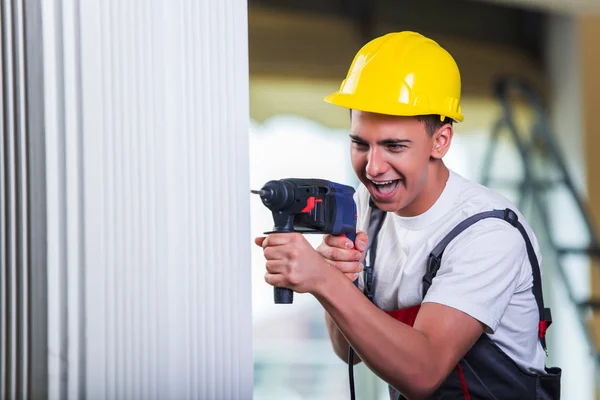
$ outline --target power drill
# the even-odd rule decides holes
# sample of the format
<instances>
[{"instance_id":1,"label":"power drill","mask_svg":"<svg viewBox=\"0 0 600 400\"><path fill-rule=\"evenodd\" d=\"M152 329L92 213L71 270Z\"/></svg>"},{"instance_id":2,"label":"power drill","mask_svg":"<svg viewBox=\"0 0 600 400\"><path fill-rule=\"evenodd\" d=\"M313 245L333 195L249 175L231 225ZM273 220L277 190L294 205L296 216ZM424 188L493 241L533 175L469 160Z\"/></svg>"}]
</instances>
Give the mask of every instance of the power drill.
<instances>
[{"instance_id":1,"label":"power drill","mask_svg":"<svg viewBox=\"0 0 600 400\"><path fill-rule=\"evenodd\" d=\"M337 235L344 235L354 242L356 234L356 225L357 213L356 206L353 196L355 191L352 187L321 179L290 178L286 179L268 181L260 190L252 190L251 192L260 196L264 205L272 211L274 222L273 230L264 234L279 232L323 233ZM274 303L279 304L293 304L293 290L275 287L274 292Z\"/></svg>"}]
</instances>

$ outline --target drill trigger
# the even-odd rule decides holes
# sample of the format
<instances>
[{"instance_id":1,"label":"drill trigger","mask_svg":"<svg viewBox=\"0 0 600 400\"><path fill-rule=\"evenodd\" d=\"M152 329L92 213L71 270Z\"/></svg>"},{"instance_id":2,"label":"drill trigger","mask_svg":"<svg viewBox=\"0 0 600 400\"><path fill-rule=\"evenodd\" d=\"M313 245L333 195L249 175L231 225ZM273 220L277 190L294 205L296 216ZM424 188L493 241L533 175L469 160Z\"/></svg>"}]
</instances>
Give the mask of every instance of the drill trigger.
<instances>
[{"instance_id":1,"label":"drill trigger","mask_svg":"<svg viewBox=\"0 0 600 400\"><path fill-rule=\"evenodd\" d=\"M321 199L317 199L313 196L312 196L307 199L307 204L305 208L300 211L303 213L307 213L313 210L315 206L315 203L321 203L324 201Z\"/></svg>"}]
</instances>

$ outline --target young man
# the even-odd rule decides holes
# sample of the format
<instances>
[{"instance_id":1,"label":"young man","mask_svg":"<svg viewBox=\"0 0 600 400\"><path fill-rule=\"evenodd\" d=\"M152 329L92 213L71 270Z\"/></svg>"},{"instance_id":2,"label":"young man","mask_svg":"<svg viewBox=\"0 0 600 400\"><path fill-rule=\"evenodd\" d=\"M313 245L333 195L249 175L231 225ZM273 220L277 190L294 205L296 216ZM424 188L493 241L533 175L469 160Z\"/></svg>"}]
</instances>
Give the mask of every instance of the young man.
<instances>
[{"instance_id":1,"label":"young man","mask_svg":"<svg viewBox=\"0 0 600 400\"><path fill-rule=\"evenodd\" d=\"M266 283L313 294L326 310L326 319L334 351L346 361L350 343L356 353L354 362L362 361L388 384L393 398L494 399L559 398L560 369L545 369L544 333L547 326L541 294L540 251L534 234L521 214L503 197L450 171L441 160L449 149L453 135L453 121L462 121L460 102L460 74L454 59L434 41L414 32L400 32L379 37L368 43L358 52L339 91L327 97L325 101L351 109L351 161L361 184L356 193L359 233L354 244L342 237L327 236L316 252L301 234L274 234L256 240L256 244L263 247L266 260ZM368 240L376 243L367 256L373 268L372 278L361 272ZM463 223L467 218L493 210L501 210L478 221ZM376 225L374 237L367 238L366 231ZM359 275L359 289L352 283ZM446 236L457 226L454 237Z\"/></svg>"}]
</instances>

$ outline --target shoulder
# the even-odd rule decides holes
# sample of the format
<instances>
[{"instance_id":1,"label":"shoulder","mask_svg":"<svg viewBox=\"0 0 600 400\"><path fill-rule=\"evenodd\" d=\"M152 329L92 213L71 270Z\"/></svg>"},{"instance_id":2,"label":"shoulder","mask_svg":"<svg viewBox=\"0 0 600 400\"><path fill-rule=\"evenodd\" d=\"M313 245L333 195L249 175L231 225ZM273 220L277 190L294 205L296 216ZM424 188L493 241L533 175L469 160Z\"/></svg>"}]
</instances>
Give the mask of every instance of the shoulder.
<instances>
[{"instance_id":1,"label":"shoulder","mask_svg":"<svg viewBox=\"0 0 600 400\"><path fill-rule=\"evenodd\" d=\"M458 186L456 199L456 203L468 214L469 212L474 213L495 208L510 208L518 213L516 205L509 199L499 192L474 181L469 180L451 171L456 186Z\"/></svg>"},{"instance_id":2,"label":"shoulder","mask_svg":"<svg viewBox=\"0 0 600 400\"><path fill-rule=\"evenodd\" d=\"M496 330L505 311L513 295L521 289L531 285L531 270L528 266L526 245L518 230L505 221L491 218L479 221L462 232L449 243L442 255L440 267L424 300L426 302L437 302L463 311L484 324L492 333Z\"/></svg>"},{"instance_id":3,"label":"shoulder","mask_svg":"<svg viewBox=\"0 0 600 400\"><path fill-rule=\"evenodd\" d=\"M456 270L462 271L463 278L467 279L484 272L492 277L501 274L507 274L516 280L519 289L526 289L531 283L531 270L525 238L519 230L506 220L496 217L487 217L479 220L468 226L452 240L448 244L443 253L440 273ZM535 234L524 216L512 202L499 193L475 182L463 180L460 192L457 196L452 214L452 222L448 228L448 232L469 218L478 214L495 210L503 211L507 209L514 211L525 232L540 265L541 265L541 252Z\"/></svg>"},{"instance_id":4,"label":"shoulder","mask_svg":"<svg viewBox=\"0 0 600 400\"><path fill-rule=\"evenodd\" d=\"M487 258L491 260L504 257L514 263L515 257L525 258L527 254L525 241L520 231L501 217L507 209L513 211L529 236L534 236L533 232L525 218L515 205L500 193L475 182L463 179L460 191L456 199L454 211L454 227L455 227L472 217L493 211L500 211L497 215L487 217L476 220L471 224L464 225L464 230L455 237L448 245L444 254L449 258L456 259L477 258L481 264L489 264L481 258Z\"/></svg>"},{"instance_id":5,"label":"shoulder","mask_svg":"<svg viewBox=\"0 0 600 400\"><path fill-rule=\"evenodd\" d=\"M515 213L519 222L524 228L531 240L537 245L534 233L526 218L514 203L502 194L494 190L475 182L461 178L461 185L452 208L453 218L457 224L476 214L496 210L504 210L509 209ZM512 226L509 222L499 218L492 217L483 219L475 223L465 231L463 238L473 237L473 241L478 234L487 233L482 240L486 240L495 238L500 239L512 240L516 242L524 240L519 231Z\"/></svg>"},{"instance_id":6,"label":"shoulder","mask_svg":"<svg viewBox=\"0 0 600 400\"><path fill-rule=\"evenodd\" d=\"M444 255L451 260L480 259L481 264L487 264L486 259L491 261L497 258L499 262L503 259L514 261L516 257L525 259L526 255L526 246L525 241L520 232L508 222L498 218L485 218L474 223L470 226L466 228L453 239L447 246ZM514 257L508 257L509 254Z\"/></svg>"}]
</instances>

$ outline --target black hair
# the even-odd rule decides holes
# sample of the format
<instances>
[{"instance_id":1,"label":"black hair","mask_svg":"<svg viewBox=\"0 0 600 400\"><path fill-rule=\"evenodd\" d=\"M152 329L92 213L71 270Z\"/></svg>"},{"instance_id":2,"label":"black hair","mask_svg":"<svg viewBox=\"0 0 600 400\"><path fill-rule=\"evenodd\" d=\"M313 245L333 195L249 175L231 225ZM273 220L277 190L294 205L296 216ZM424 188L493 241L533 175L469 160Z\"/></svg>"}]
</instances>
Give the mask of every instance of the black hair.
<instances>
[{"instance_id":1,"label":"black hair","mask_svg":"<svg viewBox=\"0 0 600 400\"><path fill-rule=\"evenodd\" d=\"M443 126L443 125L448 124L452 125L454 121L448 117L444 117L442 122L440 115L419 115L415 117L419 122L423 123L429 136L433 136L435 132Z\"/></svg>"},{"instance_id":2,"label":"black hair","mask_svg":"<svg viewBox=\"0 0 600 400\"><path fill-rule=\"evenodd\" d=\"M443 125L448 124L452 125L454 121L448 117L444 117L443 122L440 115L430 114L432 115L419 115L415 116L418 121L424 124L427 132L429 136L433 136L435 132L443 126ZM352 115L352 109L349 109L350 115L350 119Z\"/></svg>"}]
</instances>

